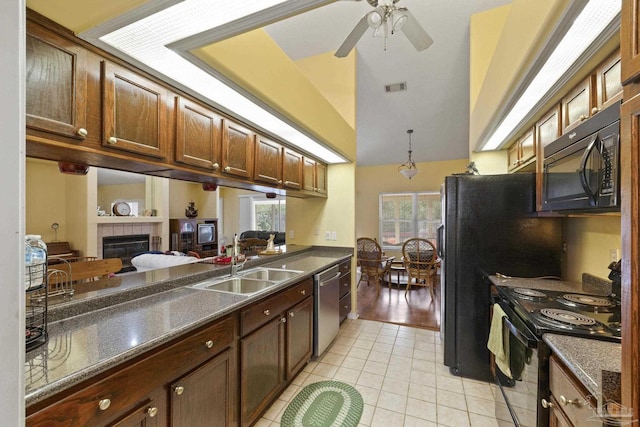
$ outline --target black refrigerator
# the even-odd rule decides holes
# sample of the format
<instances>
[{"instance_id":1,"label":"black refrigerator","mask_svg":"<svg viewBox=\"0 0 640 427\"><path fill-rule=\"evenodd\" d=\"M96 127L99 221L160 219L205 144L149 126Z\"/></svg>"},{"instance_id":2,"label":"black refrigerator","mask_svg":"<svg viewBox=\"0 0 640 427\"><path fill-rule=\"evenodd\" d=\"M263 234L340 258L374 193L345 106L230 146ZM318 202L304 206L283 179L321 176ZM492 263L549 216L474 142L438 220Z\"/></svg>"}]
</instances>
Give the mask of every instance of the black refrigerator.
<instances>
[{"instance_id":1,"label":"black refrigerator","mask_svg":"<svg viewBox=\"0 0 640 427\"><path fill-rule=\"evenodd\" d=\"M442 214L443 222L438 231L438 252L442 260L441 273L441 338L444 348L444 363L454 375L486 381L492 381L489 352L486 346L489 333L491 299L489 286L483 279L483 275L499 273L515 277L561 276L562 228L560 218L538 217L535 211L535 174L529 173L500 175L460 175L446 177L442 190Z\"/></svg>"}]
</instances>

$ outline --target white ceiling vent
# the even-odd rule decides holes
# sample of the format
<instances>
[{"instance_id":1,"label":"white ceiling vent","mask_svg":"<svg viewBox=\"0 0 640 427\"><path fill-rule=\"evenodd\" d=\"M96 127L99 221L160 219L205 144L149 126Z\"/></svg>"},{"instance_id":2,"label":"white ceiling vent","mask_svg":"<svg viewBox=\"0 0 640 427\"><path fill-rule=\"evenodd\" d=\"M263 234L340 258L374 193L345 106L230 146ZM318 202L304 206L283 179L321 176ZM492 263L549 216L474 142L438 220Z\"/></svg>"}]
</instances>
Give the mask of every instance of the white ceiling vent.
<instances>
[{"instance_id":1,"label":"white ceiling vent","mask_svg":"<svg viewBox=\"0 0 640 427\"><path fill-rule=\"evenodd\" d=\"M392 92L404 91L408 89L407 88L406 82L399 82L401 83L397 83L385 85L385 92L389 93Z\"/></svg>"}]
</instances>

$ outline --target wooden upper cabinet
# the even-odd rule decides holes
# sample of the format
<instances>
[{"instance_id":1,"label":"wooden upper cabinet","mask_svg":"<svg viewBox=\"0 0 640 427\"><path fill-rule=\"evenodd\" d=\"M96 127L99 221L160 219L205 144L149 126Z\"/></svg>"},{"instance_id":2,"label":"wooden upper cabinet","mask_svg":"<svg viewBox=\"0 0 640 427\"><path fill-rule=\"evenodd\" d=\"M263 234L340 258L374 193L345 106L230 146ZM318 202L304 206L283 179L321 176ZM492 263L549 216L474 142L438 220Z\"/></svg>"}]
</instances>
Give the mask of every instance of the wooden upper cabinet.
<instances>
[{"instance_id":1,"label":"wooden upper cabinet","mask_svg":"<svg viewBox=\"0 0 640 427\"><path fill-rule=\"evenodd\" d=\"M508 155L508 171L511 172L515 171L531 163L536 158L536 149L534 128L531 128L520 137L508 150L507 157Z\"/></svg>"},{"instance_id":2,"label":"wooden upper cabinet","mask_svg":"<svg viewBox=\"0 0 640 427\"><path fill-rule=\"evenodd\" d=\"M327 195L327 165L317 162L316 165L316 193Z\"/></svg>"},{"instance_id":3,"label":"wooden upper cabinet","mask_svg":"<svg viewBox=\"0 0 640 427\"><path fill-rule=\"evenodd\" d=\"M86 121L87 95L86 51L77 45L53 32L45 29L37 24L27 20L26 51L26 127L76 139L83 139L87 136Z\"/></svg>"},{"instance_id":4,"label":"wooden upper cabinet","mask_svg":"<svg viewBox=\"0 0 640 427\"><path fill-rule=\"evenodd\" d=\"M222 117L212 111L182 97L176 97L176 162L211 170L215 171L219 169L221 163Z\"/></svg>"},{"instance_id":5,"label":"wooden upper cabinet","mask_svg":"<svg viewBox=\"0 0 640 427\"><path fill-rule=\"evenodd\" d=\"M326 182L327 178L327 166L309 158L304 157L303 170L303 189L306 191L324 195L327 193L327 186Z\"/></svg>"},{"instance_id":6,"label":"wooden upper cabinet","mask_svg":"<svg viewBox=\"0 0 640 427\"><path fill-rule=\"evenodd\" d=\"M263 182L278 186L282 184L282 155L283 147L279 144L272 141L260 135L256 135L255 169L254 180Z\"/></svg>"},{"instance_id":7,"label":"wooden upper cabinet","mask_svg":"<svg viewBox=\"0 0 640 427\"><path fill-rule=\"evenodd\" d=\"M535 126L535 133L538 146L542 149L550 143L554 141L561 136L560 132L561 126L561 120L560 105L553 108L538 121ZM539 155L543 155L542 151Z\"/></svg>"},{"instance_id":8,"label":"wooden upper cabinet","mask_svg":"<svg viewBox=\"0 0 640 427\"><path fill-rule=\"evenodd\" d=\"M592 77L589 76L562 99L562 118L563 134L574 128L590 116L592 107L594 104L592 101Z\"/></svg>"},{"instance_id":9,"label":"wooden upper cabinet","mask_svg":"<svg viewBox=\"0 0 640 427\"><path fill-rule=\"evenodd\" d=\"M166 157L167 131L168 126L165 101L167 93L165 88L127 69L103 60L102 65L103 115L103 125L102 146L113 148L162 159Z\"/></svg>"},{"instance_id":10,"label":"wooden upper cabinet","mask_svg":"<svg viewBox=\"0 0 640 427\"><path fill-rule=\"evenodd\" d=\"M303 156L299 153L284 147L283 154L283 186L287 188L298 190L302 189L303 173L302 174L303 166Z\"/></svg>"},{"instance_id":11,"label":"wooden upper cabinet","mask_svg":"<svg viewBox=\"0 0 640 427\"><path fill-rule=\"evenodd\" d=\"M252 178L253 165L254 143L255 136L254 132L229 120L225 120L223 124L222 153L222 169L224 173L245 178Z\"/></svg>"},{"instance_id":12,"label":"wooden upper cabinet","mask_svg":"<svg viewBox=\"0 0 640 427\"><path fill-rule=\"evenodd\" d=\"M596 85L597 105L592 110L592 115L614 103L622 98L621 67L620 55L617 51L616 53L600 64L596 71Z\"/></svg>"},{"instance_id":13,"label":"wooden upper cabinet","mask_svg":"<svg viewBox=\"0 0 640 427\"><path fill-rule=\"evenodd\" d=\"M622 0L621 20L620 45L622 62L621 67L621 79L624 84L631 83L631 81L640 77L640 0Z\"/></svg>"}]
</instances>

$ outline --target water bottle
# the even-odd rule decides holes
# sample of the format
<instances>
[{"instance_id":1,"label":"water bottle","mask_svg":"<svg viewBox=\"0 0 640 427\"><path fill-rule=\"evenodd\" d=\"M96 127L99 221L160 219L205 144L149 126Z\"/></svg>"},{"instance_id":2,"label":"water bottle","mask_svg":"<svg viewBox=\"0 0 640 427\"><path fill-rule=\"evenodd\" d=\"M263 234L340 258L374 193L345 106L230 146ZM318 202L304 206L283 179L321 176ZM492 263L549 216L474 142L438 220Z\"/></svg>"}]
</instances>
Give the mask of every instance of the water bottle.
<instances>
[{"instance_id":1,"label":"water bottle","mask_svg":"<svg viewBox=\"0 0 640 427\"><path fill-rule=\"evenodd\" d=\"M25 285L27 290L39 287L44 283L46 277L47 257L47 247L40 235L26 235L25 240Z\"/></svg>"}]
</instances>

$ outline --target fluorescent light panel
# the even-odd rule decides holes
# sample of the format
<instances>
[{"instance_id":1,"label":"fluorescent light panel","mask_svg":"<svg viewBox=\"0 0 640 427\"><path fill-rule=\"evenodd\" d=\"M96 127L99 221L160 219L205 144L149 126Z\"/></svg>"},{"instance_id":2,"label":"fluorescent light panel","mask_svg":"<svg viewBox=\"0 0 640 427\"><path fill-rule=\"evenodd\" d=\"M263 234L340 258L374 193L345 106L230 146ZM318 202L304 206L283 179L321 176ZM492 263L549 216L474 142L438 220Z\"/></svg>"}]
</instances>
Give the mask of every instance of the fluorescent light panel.
<instances>
[{"instance_id":1,"label":"fluorescent light panel","mask_svg":"<svg viewBox=\"0 0 640 427\"><path fill-rule=\"evenodd\" d=\"M186 0L103 36L99 39L148 66L156 70L253 123L329 163L345 163L346 159L335 153L256 104L235 90L191 63L165 46L173 42L230 22L287 1L279 0L226 1L222 0Z\"/></svg>"},{"instance_id":2,"label":"fluorescent light panel","mask_svg":"<svg viewBox=\"0 0 640 427\"><path fill-rule=\"evenodd\" d=\"M552 87L617 15L620 11L621 2L608 0L590 0L576 19L573 24L522 95L481 149L483 151L495 150L503 144L510 134L533 108L540 99L542 94L546 94Z\"/></svg>"}]
</instances>

